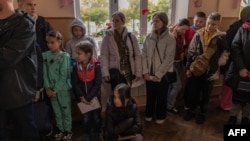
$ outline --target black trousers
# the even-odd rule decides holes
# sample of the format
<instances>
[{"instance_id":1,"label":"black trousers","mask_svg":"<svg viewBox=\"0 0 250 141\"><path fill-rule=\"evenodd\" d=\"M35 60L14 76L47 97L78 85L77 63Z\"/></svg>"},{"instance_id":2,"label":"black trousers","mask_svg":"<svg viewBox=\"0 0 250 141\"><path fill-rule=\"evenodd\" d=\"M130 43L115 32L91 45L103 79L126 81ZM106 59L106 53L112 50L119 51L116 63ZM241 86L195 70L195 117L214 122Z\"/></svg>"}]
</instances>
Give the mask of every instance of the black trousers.
<instances>
[{"instance_id":1,"label":"black trousers","mask_svg":"<svg viewBox=\"0 0 250 141\"><path fill-rule=\"evenodd\" d=\"M145 113L146 117L154 117L158 120L161 120L166 118L166 110L167 100L166 102L167 97L168 87L168 83L164 80L160 81L162 82L158 82L146 81L146 93L147 91L146 98L146 109Z\"/></svg>"},{"instance_id":2,"label":"black trousers","mask_svg":"<svg viewBox=\"0 0 250 141\"><path fill-rule=\"evenodd\" d=\"M200 112L202 113L206 113L207 111L207 105L209 101L211 92L212 90L213 85L213 81L208 81L205 74L202 75L197 77L196 76L192 76L192 77L188 79L186 86L187 87L186 89L184 99L185 97L185 103L190 109L191 110L195 110L197 106L200 106Z\"/></svg>"},{"instance_id":3,"label":"black trousers","mask_svg":"<svg viewBox=\"0 0 250 141\"><path fill-rule=\"evenodd\" d=\"M13 120L18 134L19 132L21 137L20 139L19 137L20 141L39 141L39 138L38 131L35 124L34 119L34 106L32 102L31 104L25 105L25 106L14 109L8 110L0 110L0 140L3 141L11 141L10 136L13 137L15 136L13 135L9 135L8 128L8 122L10 119Z\"/></svg>"}]
</instances>

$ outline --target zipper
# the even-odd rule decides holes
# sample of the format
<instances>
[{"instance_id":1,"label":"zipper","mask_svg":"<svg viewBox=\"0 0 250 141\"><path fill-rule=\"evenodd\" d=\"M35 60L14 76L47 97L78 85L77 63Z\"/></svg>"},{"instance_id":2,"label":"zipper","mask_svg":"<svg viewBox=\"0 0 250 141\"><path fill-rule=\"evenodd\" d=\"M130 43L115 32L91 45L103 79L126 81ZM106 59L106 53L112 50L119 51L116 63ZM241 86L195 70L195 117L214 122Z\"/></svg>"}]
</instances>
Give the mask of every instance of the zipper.
<instances>
[{"instance_id":1,"label":"zipper","mask_svg":"<svg viewBox=\"0 0 250 141\"><path fill-rule=\"evenodd\" d=\"M84 67L84 71L85 75L84 74L85 78L85 82L84 80L86 95L88 91L86 79L87 78L86 74L87 76L87 68Z\"/></svg>"},{"instance_id":2,"label":"zipper","mask_svg":"<svg viewBox=\"0 0 250 141\"><path fill-rule=\"evenodd\" d=\"M15 73L19 87L20 91L23 92L23 89L22 89L19 77L17 71L15 69Z\"/></svg>"}]
</instances>

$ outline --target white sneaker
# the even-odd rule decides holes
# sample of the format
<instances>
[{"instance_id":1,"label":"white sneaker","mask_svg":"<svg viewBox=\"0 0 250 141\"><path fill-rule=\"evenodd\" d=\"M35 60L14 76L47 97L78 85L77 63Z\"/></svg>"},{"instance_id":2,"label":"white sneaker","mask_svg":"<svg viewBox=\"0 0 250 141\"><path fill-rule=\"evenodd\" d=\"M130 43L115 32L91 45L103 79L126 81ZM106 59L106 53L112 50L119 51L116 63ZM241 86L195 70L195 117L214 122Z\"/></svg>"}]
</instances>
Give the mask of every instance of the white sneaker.
<instances>
[{"instance_id":1,"label":"white sneaker","mask_svg":"<svg viewBox=\"0 0 250 141\"><path fill-rule=\"evenodd\" d=\"M189 107L185 106L184 105L184 110L186 110L186 111L190 109Z\"/></svg>"},{"instance_id":2,"label":"white sneaker","mask_svg":"<svg viewBox=\"0 0 250 141\"><path fill-rule=\"evenodd\" d=\"M156 120L155 122L158 124L162 124L166 121L164 120Z\"/></svg>"},{"instance_id":3,"label":"white sneaker","mask_svg":"<svg viewBox=\"0 0 250 141\"><path fill-rule=\"evenodd\" d=\"M145 120L149 122L152 121L152 117L145 117Z\"/></svg>"}]
</instances>

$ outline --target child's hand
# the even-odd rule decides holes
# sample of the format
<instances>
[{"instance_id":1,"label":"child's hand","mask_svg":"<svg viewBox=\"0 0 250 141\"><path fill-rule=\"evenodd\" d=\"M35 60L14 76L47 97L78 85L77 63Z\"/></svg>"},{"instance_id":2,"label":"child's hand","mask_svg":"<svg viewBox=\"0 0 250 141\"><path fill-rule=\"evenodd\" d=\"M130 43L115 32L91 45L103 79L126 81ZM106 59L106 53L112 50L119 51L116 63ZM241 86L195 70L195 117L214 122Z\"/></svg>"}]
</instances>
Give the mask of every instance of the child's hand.
<instances>
[{"instance_id":1,"label":"child's hand","mask_svg":"<svg viewBox=\"0 0 250 141\"><path fill-rule=\"evenodd\" d=\"M81 102L82 102L88 105L92 104L91 103L87 101L84 97L82 97L80 98Z\"/></svg>"},{"instance_id":2,"label":"child's hand","mask_svg":"<svg viewBox=\"0 0 250 141\"><path fill-rule=\"evenodd\" d=\"M248 74L248 70L246 69L241 69L239 72L240 77L245 77L250 76Z\"/></svg>"},{"instance_id":3,"label":"child's hand","mask_svg":"<svg viewBox=\"0 0 250 141\"><path fill-rule=\"evenodd\" d=\"M103 77L106 82L109 82L110 80L110 76L105 76Z\"/></svg>"},{"instance_id":4,"label":"child's hand","mask_svg":"<svg viewBox=\"0 0 250 141\"><path fill-rule=\"evenodd\" d=\"M192 75L192 74L190 70L188 70L186 71L186 75L189 79Z\"/></svg>"},{"instance_id":5,"label":"child's hand","mask_svg":"<svg viewBox=\"0 0 250 141\"><path fill-rule=\"evenodd\" d=\"M146 80L150 80L150 76L149 73L147 73L143 75L144 79Z\"/></svg>"},{"instance_id":6,"label":"child's hand","mask_svg":"<svg viewBox=\"0 0 250 141\"><path fill-rule=\"evenodd\" d=\"M47 93L48 97L51 97L56 96L56 92L54 91L50 88L46 88L46 95Z\"/></svg>"},{"instance_id":7,"label":"child's hand","mask_svg":"<svg viewBox=\"0 0 250 141\"><path fill-rule=\"evenodd\" d=\"M136 76L134 80L135 81L139 81L141 77Z\"/></svg>"}]
</instances>

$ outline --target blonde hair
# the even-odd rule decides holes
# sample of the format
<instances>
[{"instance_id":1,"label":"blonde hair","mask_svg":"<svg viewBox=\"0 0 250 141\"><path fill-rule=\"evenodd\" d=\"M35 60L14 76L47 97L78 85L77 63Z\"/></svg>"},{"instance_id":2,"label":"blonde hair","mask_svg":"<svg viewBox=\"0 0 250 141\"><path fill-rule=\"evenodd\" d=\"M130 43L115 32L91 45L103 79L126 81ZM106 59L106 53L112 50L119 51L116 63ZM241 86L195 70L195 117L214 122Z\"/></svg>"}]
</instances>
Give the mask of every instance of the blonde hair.
<instances>
[{"instance_id":1,"label":"blonde hair","mask_svg":"<svg viewBox=\"0 0 250 141\"><path fill-rule=\"evenodd\" d=\"M112 16L112 17L117 16L118 16L124 24L126 21L126 19L124 13L120 12L121 11L117 11L113 13Z\"/></svg>"},{"instance_id":2,"label":"blonde hair","mask_svg":"<svg viewBox=\"0 0 250 141\"><path fill-rule=\"evenodd\" d=\"M208 19L210 19L221 22L221 18L222 20L221 15L219 12L212 12L208 17Z\"/></svg>"}]
</instances>

